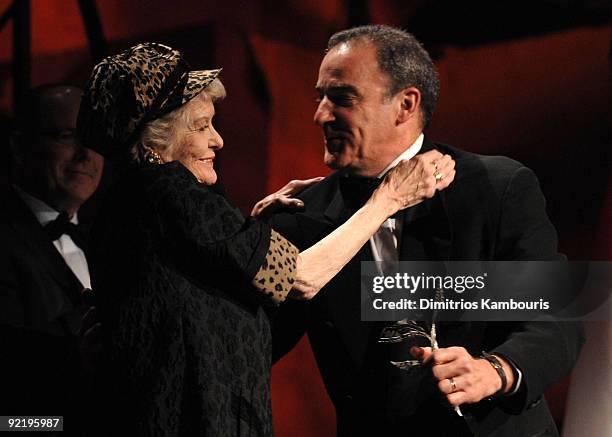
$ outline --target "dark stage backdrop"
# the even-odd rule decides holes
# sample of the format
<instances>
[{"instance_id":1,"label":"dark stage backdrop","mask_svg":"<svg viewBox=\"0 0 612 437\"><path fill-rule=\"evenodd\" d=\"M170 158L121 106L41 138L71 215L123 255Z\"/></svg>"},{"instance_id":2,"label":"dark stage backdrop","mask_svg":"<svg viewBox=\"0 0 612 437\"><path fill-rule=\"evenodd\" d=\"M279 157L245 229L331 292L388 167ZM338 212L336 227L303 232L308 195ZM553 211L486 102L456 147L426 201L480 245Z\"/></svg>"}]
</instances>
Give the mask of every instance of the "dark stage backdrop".
<instances>
[{"instance_id":1,"label":"dark stage backdrop","mask_svg":"<svg viewBox=\"0 0 612 437\"><path fill-rule=\"evenodd\" d=\"M218 127L226 142L219 161L223 182L235 202L245 211L259 198L294 178L306 178L329 173L322 163L322 136L312 121L315 105L314 85L326 40L332 33L355 23L372 22L398 25L416 33L434 55L441 77L441 100L428 133L434 139L479 153L506 155L525 163L538 174L548 201L549 212L560 233L562 250L572 259L611 259L612 239L610 228L612 185L610 170L610 39L612 27L584 11L574 21L543 13L556 2L526 2L540 6L541 21L527 8L508 11L443 9L442 2L308 0L274 1L136 1L106 0L97 2L110 53L144 40L164 42L184 51L194 68L224 67L222 78L228 90L228 98L218 106ZM59 80L82 86L95 60L90 57L76 0L36 0L32 2L32 85ZM274 367L272 386L275 427L277 436L308 437L334 435L334 412L323 386L306 338L294 351ZM11 114L11 24L0 32L0 112ZM552 388L548 394L556 420L562 421L567 381ZM115 175L110 166L100 191L83 210L85 220L94 217L97 204ZM0 12L12 2L0 0ZM476 19L480 11L483 21Z\"/></svg>"}]
</instances>

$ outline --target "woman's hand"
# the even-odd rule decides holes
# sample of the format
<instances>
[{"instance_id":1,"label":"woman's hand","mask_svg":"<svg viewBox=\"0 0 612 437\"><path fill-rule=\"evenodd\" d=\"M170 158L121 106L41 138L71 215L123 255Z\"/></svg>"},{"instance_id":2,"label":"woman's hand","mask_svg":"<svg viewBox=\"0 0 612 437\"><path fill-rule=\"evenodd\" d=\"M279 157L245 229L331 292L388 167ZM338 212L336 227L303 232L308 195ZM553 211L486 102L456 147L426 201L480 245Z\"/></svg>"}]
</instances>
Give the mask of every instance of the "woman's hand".
<instances>
[{"instance_id":1,"label":"woman's hand","mask_svg":"<svg viewBox=\"0 0 612 437\"><path fill-rule=\"evenodd\" d=\"M389 207L389 216L400 210L413 206L434 195L437 190L442 190L449 186L455 176L455 161L448 155L443 155L434 149L425 153L417 155L408 161L402 161L386 175L385 179L372 197L375 202L382 197Z\"/></svg>"},{"instance_id":2,"label":"woman's hand","mask_svg":"<svg viewBox=\"0 0 612 437\"><path fill-rule=\"evenodd\" d=\"M280 211L296 211L301 210L305 207L302 201L293 197L300 192L323 179L323 177L318 177L305 180L292 180L278 191L267 196L256 203L251 212L251 217L267 218L273 214Z\"/></svg>"},{"instance_id":3,"label":"woman's hand","mask_svg":"<svg viewBox=\"0 0 612 437\"><path fill-rule=\"evenodd\" d=\"M448 155L443 155L436 151L431 151L402 162L389 172L382 183L365 205L357 211L343 224L316 244L302 252L297 261L297 272L293 288L289 295L292 299L308 300L315 296L322 287L337 274L379 228L384 221L400 209L415 205L425 199L433 196L437 190L446 188L455 177L454 162ZM279 194L282 190L271 196Z\"/></svg>"}]
</instances>

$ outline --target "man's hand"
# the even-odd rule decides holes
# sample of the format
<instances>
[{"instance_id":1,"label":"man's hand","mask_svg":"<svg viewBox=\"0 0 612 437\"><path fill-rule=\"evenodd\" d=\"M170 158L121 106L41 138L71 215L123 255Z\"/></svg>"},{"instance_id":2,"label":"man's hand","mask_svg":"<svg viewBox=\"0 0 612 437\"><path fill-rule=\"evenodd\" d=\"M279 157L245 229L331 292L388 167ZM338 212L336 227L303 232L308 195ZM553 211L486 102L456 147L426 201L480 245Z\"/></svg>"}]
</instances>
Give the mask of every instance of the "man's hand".
<instances>
[{"instance_id":1,"label":"man's hand","mask_svg":"<svg viewBox=\"0 0 612 437\"><path fill-rule=\"evenodd\" d=\"M436 191L446 189L455 178L455 161L448 155L443 155L434 149L425 153L417 155L408 161L402 161L387 174L383 182L377 191L378 195L383 195L390 200L393 207L390 213L394 213L398 210L413 206L428 198L433 197Z\"/></svg>"},{"instance_id":2,"label":"man's hand","mask_svg":"<svg viewBox=\"0 0 612 437\"><path fill-rule=\"evenodd\" d=\"M431 348L425 348L413 347L410 352L424 362L431 362L433 375L438 380L438 388L452 406L458 406L463 404L476 403L497 393L502 384L500 376L487 360L472 357L464 347L441 348L432 352ZM514 372L508 362L501 357L497 356L502 365L507 378L506 392L510 391L514 384Z\"/></svg>"},{"instance_id":3,"label":"man's hand","mask_svg":"<svg viewBox=\"0 0 612 437\"><path fill-rule=\"evenodd\" d=\"M252 210L250 215L253 217L267 218L274 213L285 210L288 211L296 211L304 209L304 203L300 200L292 197L312 185L324 179L322 176L305 180L292 180L278 191L267 196L256 203Z\"/></svg>"}]
</instances>

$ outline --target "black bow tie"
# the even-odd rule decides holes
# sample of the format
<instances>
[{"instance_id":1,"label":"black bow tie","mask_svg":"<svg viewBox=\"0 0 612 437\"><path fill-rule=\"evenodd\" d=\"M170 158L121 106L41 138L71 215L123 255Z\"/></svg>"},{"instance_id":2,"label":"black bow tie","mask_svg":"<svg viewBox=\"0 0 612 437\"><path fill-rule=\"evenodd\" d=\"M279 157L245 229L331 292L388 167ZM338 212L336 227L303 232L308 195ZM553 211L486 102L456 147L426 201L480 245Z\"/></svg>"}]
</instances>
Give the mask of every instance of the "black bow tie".
<instances>
[{"instance_id":1,"label":"black bow tie","mask_svg":"<svg viewBox=\"0 0 612 437\"><path fill-rule=\"evenodd\" d=\"M346 205L351 209L358 209L365 204L382 181L382 178L369 178L354 176L348 176L344 177L341 177L339 182L341 194Z\"/></svg>"},{"instance_id":2,"label":"black bow tie","mask_svg":"<svg viewBox=\"0 0 612 437\"><path fill-rule=\"evenodd\" d=\"M75 244L84 250L85 242L79 226L71 222L67 214L64 210L55 219L44 226L44 230L48 237L53 241L58 239L65 234L71 237Z\"/></svg>"}]
</instances>

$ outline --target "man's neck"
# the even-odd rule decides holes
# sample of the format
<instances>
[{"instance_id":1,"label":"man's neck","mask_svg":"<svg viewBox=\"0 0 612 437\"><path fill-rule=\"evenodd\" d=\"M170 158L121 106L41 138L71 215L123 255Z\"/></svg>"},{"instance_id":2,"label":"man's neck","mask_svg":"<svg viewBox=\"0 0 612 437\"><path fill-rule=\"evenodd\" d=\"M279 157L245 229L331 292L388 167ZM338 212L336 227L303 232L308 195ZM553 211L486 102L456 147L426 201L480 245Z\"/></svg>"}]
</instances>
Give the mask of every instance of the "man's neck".
<instances>
[{"instance_id":1,"label":"man's neck","mask_svg":"<svg viewBox=\"0 0 612 437\"><path fill-rule=\"evenodd\" d=\"M389 171L397 165L400 161L404 160L408 160L415 156L420 150L422 146L424 138L424 136L421 132L411 143L390 162L386 166L377 176L377 178L381 178Z\"/></svg>"}]
</instances>

